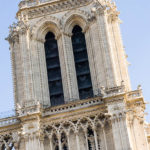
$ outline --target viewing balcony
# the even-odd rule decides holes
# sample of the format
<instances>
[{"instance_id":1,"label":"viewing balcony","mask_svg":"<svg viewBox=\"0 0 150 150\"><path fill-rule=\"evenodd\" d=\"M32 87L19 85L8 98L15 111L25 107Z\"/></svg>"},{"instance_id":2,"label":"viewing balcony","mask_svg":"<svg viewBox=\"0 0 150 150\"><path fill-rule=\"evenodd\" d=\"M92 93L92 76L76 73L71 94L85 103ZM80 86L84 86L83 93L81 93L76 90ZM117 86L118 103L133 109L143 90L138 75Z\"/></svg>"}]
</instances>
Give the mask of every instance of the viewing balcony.
<instances>
[{"instance_id":1,"label":"viewing balcony","mask_svg":"<svg viewBox=\"0 0 150 150\"><path fill-rule=\"evenodd\" d=\"M143 95L141 90L139 89L129 92L124 92L124 91L121 87L108 89L104 92L106 92L106 95L100 96L94 96L93 98L89 98L84 100L74 100L70 101L70 100L64 104L57 106L50 107L44 106L46 107L40 105L40 103L33 100L31 100L27 102L24 103L23 106L18 109L17 107L17 115L15 110L14 110L7 112L0 113L0 128L3 127L17 124L20 122L19 117L24 117L22 116L30 115L38 113L41 113L42 116L46 116L64 112L72 111L75 110L89 107L99 105L105 105L106 102L107 104L107 99L112 99L110 98L115 96L119 97L122 96L127 98L127 102L129 103L135 101L135 102L140 99L141 102L141 99L144 103L143 99Z\"/></svg>"}]
</instances>

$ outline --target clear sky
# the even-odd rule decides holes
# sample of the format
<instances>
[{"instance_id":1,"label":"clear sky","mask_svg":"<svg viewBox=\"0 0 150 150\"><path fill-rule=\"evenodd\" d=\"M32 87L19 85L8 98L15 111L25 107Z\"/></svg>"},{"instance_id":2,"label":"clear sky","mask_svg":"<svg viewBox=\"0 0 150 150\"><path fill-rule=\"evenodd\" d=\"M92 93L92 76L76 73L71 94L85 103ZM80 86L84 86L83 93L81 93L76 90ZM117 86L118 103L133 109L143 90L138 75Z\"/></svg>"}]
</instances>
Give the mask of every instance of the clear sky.
<instances>
[{"instance_id":1,"label":"clear sky","mask_svg":"<svg viewBox=\"0 0 150 150\"><path fill-rule=\"evenodd\" d=\"M118 8L121 13L119 18L124 22L121 26L122 35L125 49L128 56L128 61L132 64L129 67L129 72L131 80L133 90L137 89L137 85L141 84L143 89L145 100L150 102L150 1L148 0L116 0ZM8 42L4 40L8 33L8 29L9 25L15 21L15 14L18 9L18 4L20 0L2 0L0 4L0 61L0 112L7 111L13 109L13 92L11 64L9 51L9 47ZM150 112L150 106L148 105L146 112ZM147 120L150 121L150 116L147 116Z\"/></svg>"}]
</instances>

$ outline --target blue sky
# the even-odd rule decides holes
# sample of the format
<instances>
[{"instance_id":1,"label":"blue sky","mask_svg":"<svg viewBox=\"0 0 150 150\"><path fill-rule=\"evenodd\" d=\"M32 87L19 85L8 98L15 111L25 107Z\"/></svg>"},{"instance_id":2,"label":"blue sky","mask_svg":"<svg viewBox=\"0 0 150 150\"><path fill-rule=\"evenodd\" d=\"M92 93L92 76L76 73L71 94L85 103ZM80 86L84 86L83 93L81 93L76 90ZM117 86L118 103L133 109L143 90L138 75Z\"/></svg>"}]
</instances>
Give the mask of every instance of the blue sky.
<instances>
[{"instance_id":1,"label":"blue sky","mask_svg":"<svg viewBox=\"0 0 150 150\"><path fill-rule=\"evenodd\" d=\"M121 13L119 18L124 22L121 25L121 29L123 41L126 52L128 55L128 61L132 64L129 67L129 72L131 80L133 90L137 88L137 85L141 84L143 89L143 93L146 101L150 101L150 1L148 0L136 1L138 0L116 0L118 8ZM15 21L15 14L18 8L18 4L20 0L2 0L0 7L0 20L1 18L0 29L0 71L0 112L9 110L13 109L13 92L11 64L9 51L9 47L8 42L4 40L8 33L8 26ZM148 105L146 112L150 112L150 105ZM150 120L150 115L146 117L149 122Z\"/></svg>"}]
</instances>

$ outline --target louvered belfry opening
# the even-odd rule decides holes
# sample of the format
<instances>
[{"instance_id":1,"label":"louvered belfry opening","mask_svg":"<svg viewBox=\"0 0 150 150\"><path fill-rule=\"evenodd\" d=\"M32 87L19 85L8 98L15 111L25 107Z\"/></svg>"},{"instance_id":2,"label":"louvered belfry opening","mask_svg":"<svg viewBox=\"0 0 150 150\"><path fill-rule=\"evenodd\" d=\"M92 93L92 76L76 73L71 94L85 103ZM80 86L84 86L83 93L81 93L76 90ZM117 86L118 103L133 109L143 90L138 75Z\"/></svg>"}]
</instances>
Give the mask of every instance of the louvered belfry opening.
<instances>
[{"instance_id":1,"label":"louvered belfry opening","mask_svg":"<svg viewBox=\"0 0 150 150\"><path fill-rule=\"evenodd\" d=\"M45 51L46 59L47 69L48 79L50 95L51 105L54 106L62 104L64 104L64 96L62 83L62 79L60 65L58 49L57 40L56 41L55 36L52 32L48 32L45 38Z\"/></svg>"},{"instance_id":2,"label":"louvered belfry opening","mask_svg":"<svg viewBox=\"0 0 150 150\"><path fill-rule=\"evenodd\" d=\"M77 79L79 92L80 99L84 99L88 98L93 97L93 90L92 86L90 70L89 65L87 50L86 45L85 36L80 26L76 25L77 26L74 26L72 33L72 42L74 57L76 72Z\"/></svg>"}]
</instances>

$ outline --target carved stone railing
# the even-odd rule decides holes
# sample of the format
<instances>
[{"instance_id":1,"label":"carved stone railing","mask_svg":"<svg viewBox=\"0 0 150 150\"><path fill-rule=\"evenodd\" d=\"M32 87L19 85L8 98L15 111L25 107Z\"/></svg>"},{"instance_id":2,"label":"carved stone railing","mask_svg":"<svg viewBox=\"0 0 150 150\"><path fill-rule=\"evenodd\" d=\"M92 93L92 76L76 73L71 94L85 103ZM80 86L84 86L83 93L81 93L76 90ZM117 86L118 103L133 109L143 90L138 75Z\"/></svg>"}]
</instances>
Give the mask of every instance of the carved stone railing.
<instances>
[{"instance_id":1,"label":"carved stone railing","mask_svg":"<svg viewBox=\"0 0 150 150\"><path fill-rule=\"evenodd\" d=\"M47 108L44 110L43 115L45 116L59 113L71 111L79 109L88 107L100 104L103 104L104 103L101 97L97 97L95 98L94 98L86 100L82 100L71 102L70 103L58 106Z\"/></svg>"},{"instance_id":2,"label":"carved stone railing","mask_svg":"<svg viewBox=\"0 0 150 150\"><path fill-rule=\"evenodd\" d=\"M142 91L140 90L137 90L127 93L127 97L128 101L135 99L142 98L143 96Z\"/></svg>"},{"instance_id":3,"label":"carved stone railing","mask_svg":"<svg viewBox=\"0 0 150 150\"><path fill-rule=\"evenodd\" d=\"M123 85L114 87L111 88L101 89L101 91L103 95L104 99L105 98L109 97L114 96L125 93L125 86Z\"/></svg>"},{"instance_id":4,"label":"carved stone railing","mask_svg":"<svg viewBox=\"0 0 150 150\"><path fill-rule=\"evenodd\" d=\"M18 117L12 117L8 118L0 119L0 127L2 127L16 124L20 122L17 118Z\"/></svg>"}]
</instances>

